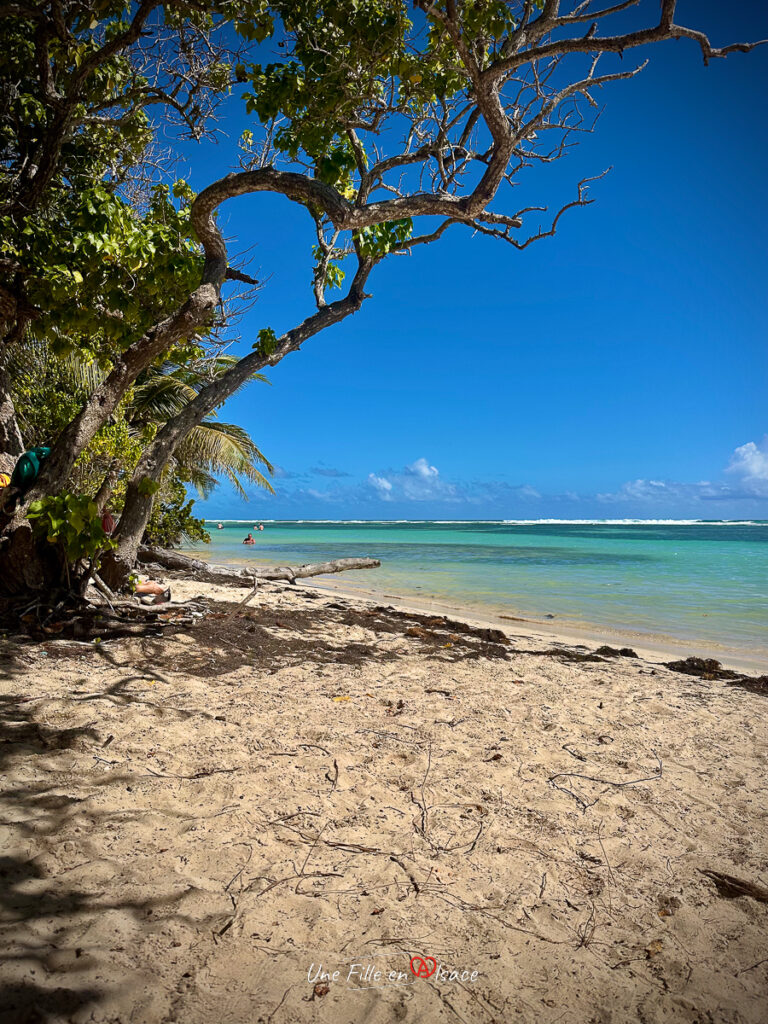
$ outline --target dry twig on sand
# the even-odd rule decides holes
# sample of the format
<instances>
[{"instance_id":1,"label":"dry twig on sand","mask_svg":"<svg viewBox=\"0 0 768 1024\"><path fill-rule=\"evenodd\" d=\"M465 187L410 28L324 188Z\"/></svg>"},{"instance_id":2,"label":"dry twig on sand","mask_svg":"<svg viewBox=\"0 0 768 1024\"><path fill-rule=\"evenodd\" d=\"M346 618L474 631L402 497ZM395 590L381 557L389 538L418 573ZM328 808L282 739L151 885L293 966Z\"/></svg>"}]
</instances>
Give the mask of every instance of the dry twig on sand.
<instances>
[{"instance_id":1,"label":"dry twig on sand","mask_svg":"<svg viewBox=\"0 0 768 1024\"><path fill-rule=\"evenodd\" d=\"M663 764L656 751L651 751L657 759L658 769L656 773L625 781L617 781L575 772L557 773L549 778L549 783L555 788L575 799L584 812L590 807L595 805L600 798L601 793L593 801L588 801L571 789L557 784L555 780L560 779L577 778L603 785L607 787L622 788L649 781L655 781L661 778L663 774Z\"/></svg>"}]
</instances>

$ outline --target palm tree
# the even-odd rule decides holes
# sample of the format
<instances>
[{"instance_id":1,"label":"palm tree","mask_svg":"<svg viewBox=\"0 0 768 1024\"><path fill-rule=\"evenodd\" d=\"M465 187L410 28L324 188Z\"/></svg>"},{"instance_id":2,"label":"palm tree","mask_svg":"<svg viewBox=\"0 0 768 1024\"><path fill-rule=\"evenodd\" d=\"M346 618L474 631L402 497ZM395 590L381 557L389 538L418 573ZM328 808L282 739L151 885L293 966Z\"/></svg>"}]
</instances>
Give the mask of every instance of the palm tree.
<instances>
[{"instance_id":1,"label":"palm tree","mask_svg":"<svg viewBox=\"0 0 768 1024\"><path fill-rule=\"evenodd\" d=\"M218 354L183 364L172 359L144 371L113 416L111 428L120 429L127 442L122 446L92 444L75 466L72 483L73 490L92 492L99 507L103 509L124 471L133 469L131 462L142 441L152 437L165 421L178 413L204 387L238 361L232 356ZM77 350L65 356L54 352L47 339L34 338L30 333L14 347L9 371L16 408L26 447L51 443L105 374L94 360L89 361ZM274 468L243 427L221 421L213 414L200 423L178 448L164 473L164 480L180 480L193 486L201 497L208 496L221 477L227 478L241 496L247 497L243 481L274 492L266 474L271 474ZM250 379L268 383L264 375L256 374Z\"/></svg>"},{"instance_id":2,"label":"palm tree","mask_svg":"<svg viewBox=\"0 0 768 1024\"><path fill-rule=\"evenodd\" d=\"M196 488L201 497L206 497L216 485L218 476L225 476L243 498L248 498L240 478L274 493L273 488L259 466L271 474L274 468L243 427L217 420L215 412L194 428L175 452L165 472L176 474ZM166 420L179 413L196 395L199 390L221 375L238 360L234 356L219 355L207 362L204 372L169 362L145 372L138 380L127 411L127 419L136 430L152 425L161 426ZM270 383L262 374L254 374L251 380Z\"/></svg>"}]
</instances>

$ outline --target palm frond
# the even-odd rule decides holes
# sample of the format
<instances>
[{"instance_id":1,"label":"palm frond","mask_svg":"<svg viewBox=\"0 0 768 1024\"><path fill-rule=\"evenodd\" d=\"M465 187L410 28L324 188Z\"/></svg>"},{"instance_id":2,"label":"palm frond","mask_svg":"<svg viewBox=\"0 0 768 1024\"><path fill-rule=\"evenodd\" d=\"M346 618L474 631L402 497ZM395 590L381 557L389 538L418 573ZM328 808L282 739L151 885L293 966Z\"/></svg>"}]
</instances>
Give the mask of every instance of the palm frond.
<instances>
[{"instance_id":1,"label":"palm frond","mask_svg":"<svg viewBox=\"0 0 768 1024\"><path fill-rule=\"evenodd\" d=\"M233 444L237 444L250 459L262 465L270 474L274 474L274 467L252 439L246 429L238 425L207 418L201 422L200 427L210 431L214 431L230 439Z\"/></svg>"},{"instance_id":2,"label":"palm frond","mask_svg":"<svg viewBox=\"0 0 768 1024\"><path fill-rule=\"evenodd\" d=\"M215 489L219 482L216 476L198 467L191 467L185 472L186 482L194 488L200 498L208 498Z\"/></svg>"},{"instance_id":3,"label":"palm frond","mask_svg":"<svg viewBox=\"0 0 768 1024\"><path fill-rule=\"evenodd\" d=\"M242 497L247 497L241 478L274 493L272 486L266 477L257 467L262 466L271 474L274 468L244 429L236 425L209 420L205 420L191 431L185 440L177 447L175 455L181 470L192 482L193 471L198 469L207 474L224 476Z\"/></svg>"},{"instance_id":4,"label":"palm frond","mask_svg":"<svg viewBox=\"0 0 768 1024\"><path fill-rule=\"evenodd\" d=\"M131 420L139 419L162 422L178 414L196 395L196 389L176 373L161 373L152 371L135 387L131 405Z\"/></svg>"}]
</instances>

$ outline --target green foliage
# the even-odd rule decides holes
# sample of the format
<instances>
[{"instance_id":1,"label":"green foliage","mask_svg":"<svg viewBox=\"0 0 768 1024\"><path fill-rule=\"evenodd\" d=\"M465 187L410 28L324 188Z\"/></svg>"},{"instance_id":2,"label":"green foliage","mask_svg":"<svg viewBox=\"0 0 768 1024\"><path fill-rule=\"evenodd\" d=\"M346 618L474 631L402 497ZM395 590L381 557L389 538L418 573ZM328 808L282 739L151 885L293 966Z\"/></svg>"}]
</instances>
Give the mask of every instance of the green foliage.
<instances>
[{"instance_id":1,"label":"green foliage","mask_svg":"<svg viewBox=\"0 0 768 1024\"><path fill-rule=\"evenodd\" d=\"M280 18L291 39L291 59L266 65L258 63L242 64L235 76L251 86L245 94L246 110L265 124L278 117L284 119L274 136L277 148L294 160L304 153L314 162L316 176L342 191L350 186L356 167L355 155L345 130L345 121L353 120L363 104L384 101L386 77L396 72L398 63L406 54L405 33L410 26L404 0L287 0L270 4L273 13Z\"/></svg>"},{"instance_id":2,"label":"green foliage","mask_svg":"<svg viewBox=\"0 0 768 1024\"><path fill-rule=\"evenodd\" d=\"M346 194L353 186L359 159L367 164L369 155L353 148L347 127L375 122L374 132L381 137L379 117L384 109L391 125L401 116L411 121L429 115L432 106L461 96L472 103L473 89L469 73L443 20L447 10L446 0L435 0L412 22L407 0L277 0L268 5L274 34L280 22L285 58L268 63L241 61L235 68L235 81L245 83L245 109L264 125L273 124L276 150L293 161L310 159L315 176ZM524 5L503 0L463 0L457 5L463 43L483 66L497 58L510 34L518 27ZM534 6L540 9L544 0L534 0ZM246 139L246 151L253 141Z\"/></svg>"},{"instance_id":3,"label":"green foliage","mask_svg":"<svg viewBox=\"0 0 768 1024\"><path fill-rule=\"evenodd\" d=\"M277 336L272 328L268 327L259 330L258 335L258 341L252 346L262 358L269 358L274 352L277 346Z\"/></svg>"},{"instance_id":4,"label":"green foliage","mask_svg":"<svg viewBox=\"0 0 768 1024\"><path fill-rule=\"evenodd\" d=\"M274 19L270 4L265 0L254 0L240 5L235 21L235 28L244 39L261 43L267 40L274 31Z\"/></svg>"},{"instance_id":5,"label":"green foliage","mask_svg":"<svg viewBox=\"0 0 768 1024\"><path fill-rule=\"evenodd\" d=\"M247 499L247 494L241 482L241 478L270 492L274 489L267 478L257 467L262 465L269 474L274 469L244 428L209 418L193 429L187 437L177 448L174 454L175 472L180 479L194 487L202 497L208 496L216 485L218 477L225 477L243 499Z\"/></svg>"},{"instance_id":6,"label":"green foliage","mask_svg":"<svg viewBox=\"0 0 768 1024\"><path fill-rule=\"evenodd\" d=\"M160 489L160 483L148 477L143 477L140 482L138 488L139 494L145 496L154 494Z\"/></svg>"},{"instance_id":7,"label":"green foliage","mask_svg":"<svg viewBox=\"0 0 768 1024\"><path fill-rule=\"evenodd\" d=\"M11 349L8 370L18 422L26 448L51 444L61 430L76 414L97 378L90 375L84 364L74 360L55 356L48 344L29 335Z\"/></svg>"},{"instance_id":8,"label":"green foliage","mask_svg":"<svg viewBox=\"0 0 768 1024\"><path fill-rule=\"evenodd\" d=\"M320 246L313 246L313 254L316 261L315 272L316 276L323 275L323 284L325 288L335 288L340 289L346 276L345 272L341 268L340 264L331 259L326 257ZM328 255L343 259L346 254L341 250L336 249L331 251Z\"/></svg>"},{"instance_id":9,"label":"green foliage","mask_svg":"<svg viewBox=\"0 0 768 1024\"><path fill-rule=\"evenodd\" d=\"M183 483L177 480L173 480L164 486L159 498L155 503L144 536L145 543L163 547L178 546L182 541L210 543L210 536L205 529L204 521L192 515L193 500L187 498L186 491Z\"/></svg>"},{"instance_id":10,"label":"green foliage","mask_svg":"<svg viewBox=\"0 0 768 1024\"><path fill-rule=\"evenodd\" d=\"M200 281L201 254L189 224L189 205L195 195L185 181L149 187L158 177L152 149L161 124L167 140L172 116L195 138L203 131L206 115L229 90L232 73L227 57L234 32L226 27L226 46L215 35L229 20L257 20L268 13L268 4L254 0L215 0L201 9L182 0L169 0L150 16L140 37L141 55L130 47L105 53L104 44L119 40L136 16L157 5L135 5L122 0L102 0L87 4L45 5L39 9L15 5L0 14L3 42L0 57L0 256L21 268L13 291L22 291L25 304L40 311L31 324L36 334L64 353L78 347L105 366L142 333L180 304ZM152 120L147 109L164 112Z\"/></svg>"},{"instance_id":11,"label":"green foliage","mask_svg":"<svg viewBox=\"0 0 768 1024\"><path fill-rule=\"evenodd\" d=\"M82 347L74 347L71 353L58 356L51 345L30 335L12 348L8 371L15 410L25 446L51 445L100 382L103 374L95 360L85 358ZM110 466L117 461L121 467L132 470L139 458L143 445L151 438L147 429L134 429L125 412L131 409L135 392L131 389L109 423L99 431L77 459L68 483L73 492L95 494ZM121 494L125 488L118 482L118 490Z\"/></svg>"},{"instance_id":12,"label":"green foliage","mask_svg":"<svg viewBox=\"0 0 768 1024\"><path fill-rule=\"evenodd\" d=\"M202 260L189 223L188 204L191 191L185 182L177 182L173 191L187 202L176 205L167 186L155 186L148 209L142 216L118 194L101 182L78 191L67 190L53 207L40 208L24 218L10 213L0 217L0 250L28 269L27 298L42 312L32 327L37 337L48 337L60 355L76 347L103 360L126 346L184 299L199 283Z\"/></svg>"},{"instance_id":13,"label":"green foliage","mask_svg":"<svg viewBox=\"0 0 768 1024\"><path fill-rule=\"evenodd\" d=\"M193 362L206 354L200 345L182 345L173 350L177 362L160 363L142 373L112 417L112 421L100 430L78 458L68 483L69 491L95 495L110 469L117 472L108 501L109 510L118 515L123 506L127 483L146 444L153 439L159 426L182 410L195 396L199 388L211 378L226 372L237 360L232 356L219 356L203 364L203 374L195 371ZM188 484L203 496L211 492L220 476L227 479L242 495L246 495L241 479L271 491L270 483L258 467L273 468L244 428L218 421L214 416L195 428L175 452L160 483L147 479L139 489L156 495L156 506L169 505L167 511L155 513L155 523L164 523L166 514L175 531L183 519L188 536L200 540L191 511L193 502L185 497L183 518L177 502L166 500L166 489L180 486L184 496ZM47 343L28 337L13 348L10 372L14 402L26 447L52 442L104 376L94 361L86 361L79 350L68 356L55 355ZM250 379L265 382L265 378L257 374Z\"/></svg>"},{"instance_id":14,"label":"green foliage","mask_svg":"<svg viewBox=\"0 0 768 1024\"><path fill-rule=\"evenodd\" d=\"M59 546L68 562L72 564L86 557L96 560L101 551L116 547L116 542L106 535L101 522L101 516L94 501L86 495L79 495L66 492L57 496L49 496L30 504L27 515L32 524L34 536Z\"/></svg>"},{"instance_id":15,"label":"green foliage","mask_svg":"<svg viewBox=\"0 0 768 1024\"><path fill-rule=\"evenodd\" d=\"M119 124L112 118L95 118L77 131L68 131L64 137L60 158L61 168L72 187L77 188L111 172L118 177L140 157L151 135L149 120L139 104L122 104L121 97L133 87L147 87L147 80L137 75L129 55L119 52L95 65L75 95L78 102L73 114L74 127L84 119L88 110L97 103L104 109L109 109L109 101L114 100L114 112L119 111ZM35 23L18 18L3 19L3 47L0 53L0 77L15 86L4 93L3 117L0 121L0 156L9 161L30 156L39 149L54 125L57 111L40 87L39 70L35 46ZM60 87L69 86L88 58L93 56L106 38L113 37L126 27L124 3L101 3L82 7L93 12L86 18L83 14L73 26L74 32L65 38L49 37L46 42L51 63L56 71Z\"/></svg>"},{"instance_id":16,"label":"green foliage","mask_svg":"<svg viewBox=\"0 0 768 1024\"><path fill-rule=\"evenodd\" d=\"M381 258L410 238L413 230L413 223L411 218L405 218L394 221L386 222L363 229L353 235L359 248L361 255L373 258Z\"/></svg>"},{"instance_id":17,"label":"green foliage","mask_svg":"<svg viewBox=\"0 0 768 1024\"><path fill-rule=\"evenodd\" d=\"M340 289L345 278L346 274L337 263L329 262L325 268L324 283L326 287Z\"/></svg>"},{"instance_id":18,"label":"green foliage","mask_svg":"<svg viewBox=\"0 0 768 1024\"><path fill-rule=\"evenodd\" d=\"M107 472L113 465L117 465L123 474L128 470L134 468L141 454L145 441L150 436L148 431L136 431L121 414L115 422L107 425L98 432L76 461L71 477L72 484L85 493L96 494ZM123 497L125 483L119 477L113 488L112 504L117 496Z\"/></svg>"}]
</instances>

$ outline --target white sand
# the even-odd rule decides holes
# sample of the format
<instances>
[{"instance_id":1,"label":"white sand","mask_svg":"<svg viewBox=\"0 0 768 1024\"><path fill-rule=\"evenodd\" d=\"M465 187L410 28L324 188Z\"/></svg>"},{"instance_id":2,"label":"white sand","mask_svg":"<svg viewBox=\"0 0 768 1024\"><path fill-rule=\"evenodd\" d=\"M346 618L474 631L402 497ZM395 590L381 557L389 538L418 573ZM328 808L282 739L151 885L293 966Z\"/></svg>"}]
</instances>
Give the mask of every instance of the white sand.
<instances>
[{"instance_id":1,"label":"white sand","mask_svg":"<svg viewBox=\"0 0 768 1024\"><path fill-rule=\"evenodd\" d=\"M540 654L548 645L507 622L510 660L479 656L459 636L438 646L412 634L332 618L335 595L275 588L261 595L253 619L221 619L222 637L202 646L199 632L90 648L6 649L1 683L3 784L0 1021L285 1024L292 1022L612 1022L765 1022L766 1018L768 905L749 896L725 899L702 870L717 870L768 888L768 734L765 698L719 682L705 682L638 659L568 663ZM408 961L415 953L466 973L464 979L413 978ZM202 592L232 602L246 592L174 582L178 597ZM388 983L389 971L402 972L408 983ZM318 964L338 978L317 981ZM254 655L241 653L247 629Z\"/></svg>"}]
</instances>

